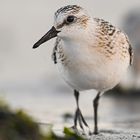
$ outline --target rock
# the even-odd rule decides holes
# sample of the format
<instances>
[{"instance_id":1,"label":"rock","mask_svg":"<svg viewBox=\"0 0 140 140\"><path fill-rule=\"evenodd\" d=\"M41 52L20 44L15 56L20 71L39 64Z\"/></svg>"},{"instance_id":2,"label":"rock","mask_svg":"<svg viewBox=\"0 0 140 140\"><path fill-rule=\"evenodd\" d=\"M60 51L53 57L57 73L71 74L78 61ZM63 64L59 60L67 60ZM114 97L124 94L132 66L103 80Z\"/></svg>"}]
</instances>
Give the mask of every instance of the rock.
<instances>
[{"instance_id":1,"label":"rock","mask_svg":"<svg viewBox=\"0 0 140 140\"><path fill-rule=\"evenodd\" d=\"M0 101L0 140L42 140L42 136L41 136L39 127L37 123L32 120L32 118L27 115L27 114L20 110L18 111L14 111L9 108L10 107Z\"/></svg>"}]
</instances>

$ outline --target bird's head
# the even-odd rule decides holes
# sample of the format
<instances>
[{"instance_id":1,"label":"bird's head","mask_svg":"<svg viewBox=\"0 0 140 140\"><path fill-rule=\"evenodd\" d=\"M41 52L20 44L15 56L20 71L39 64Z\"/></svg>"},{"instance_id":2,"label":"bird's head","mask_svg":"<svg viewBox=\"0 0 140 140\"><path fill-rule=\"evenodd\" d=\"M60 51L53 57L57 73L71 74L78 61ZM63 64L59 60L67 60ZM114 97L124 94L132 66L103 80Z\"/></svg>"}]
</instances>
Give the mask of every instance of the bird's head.
<instances>
[{"instance_id":1,"label":"bird's head","mask_svg":"<svg viewBox=\"0 0 140 140\"><path fill-rule=\"evenodd\" d=\"M37 48L39 46L43 43L57 36L58 36L62 39L67 40L74 39L78 40L82 40L83 35L85 35L87 26L91 21L92 23L92 19L89 15L86 10L85 11L82 7L75 5L69 5L64 7L63 7L59 9L55 12L54 20L54 24L52 28L36 43L34 44L33 48Z\"/></svg>"}]
</instances>

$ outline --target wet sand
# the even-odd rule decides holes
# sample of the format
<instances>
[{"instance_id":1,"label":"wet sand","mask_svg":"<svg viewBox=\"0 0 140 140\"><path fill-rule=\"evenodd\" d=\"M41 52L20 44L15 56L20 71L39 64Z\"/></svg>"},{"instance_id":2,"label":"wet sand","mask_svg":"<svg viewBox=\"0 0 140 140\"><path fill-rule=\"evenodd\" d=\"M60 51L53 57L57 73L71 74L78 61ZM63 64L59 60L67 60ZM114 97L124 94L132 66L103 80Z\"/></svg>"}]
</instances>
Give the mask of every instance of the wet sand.
<instances>
[{"instance_id":1,"label":"wet sand","mask_svg":"<svg viewBox=\"0 0 140 140\"><path fill-rule=\"evenodd\" d=\"M107 133L107 132L102 133L96 136L92 136L91 139L92 140L140 140L140 133L132 132L117 131L113 131L111 132L111 131Z\"/></svg>"}]
</instances>

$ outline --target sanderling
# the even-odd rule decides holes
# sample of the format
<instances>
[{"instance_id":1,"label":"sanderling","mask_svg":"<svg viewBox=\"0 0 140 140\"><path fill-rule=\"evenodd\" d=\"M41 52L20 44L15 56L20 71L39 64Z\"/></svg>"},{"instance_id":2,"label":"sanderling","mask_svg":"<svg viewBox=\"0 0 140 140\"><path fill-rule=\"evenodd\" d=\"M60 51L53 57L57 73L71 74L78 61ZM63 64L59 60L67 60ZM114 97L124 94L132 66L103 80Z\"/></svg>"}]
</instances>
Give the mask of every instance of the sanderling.
<instances>
[{"instance_id":1,"label":"sanderling","mask_svg":"<svg viewBox=\"0 0 140 140\"><path fill-rule=\"evenodd\" d=\"M127 36L120 30L112 25L108 22L101 19L91 17L86 10L79 6L75 5L68 5L57 10L55 14L54 23L53 27L36 43L34 44L33 48L37 48L39 46L43 43L51 39L52 38L57 37L55 45L52 56L55 64L57 64L59 70L63 78L73 89L76 100L77 108L75 113L74 124L74 128L77 129L77 121L80 127L84 130L83 126L88 126L80 110L78 100L79 102L79 92L86 90L94 89L98 91L96 98L93 100L94 114L94 134L98 134L97 116L98 110L98 102L101 95L108 90L111 89L118 84L123 76L126 72L128 67L132 62L132 49Z\"/></svg>"}]
</instances>

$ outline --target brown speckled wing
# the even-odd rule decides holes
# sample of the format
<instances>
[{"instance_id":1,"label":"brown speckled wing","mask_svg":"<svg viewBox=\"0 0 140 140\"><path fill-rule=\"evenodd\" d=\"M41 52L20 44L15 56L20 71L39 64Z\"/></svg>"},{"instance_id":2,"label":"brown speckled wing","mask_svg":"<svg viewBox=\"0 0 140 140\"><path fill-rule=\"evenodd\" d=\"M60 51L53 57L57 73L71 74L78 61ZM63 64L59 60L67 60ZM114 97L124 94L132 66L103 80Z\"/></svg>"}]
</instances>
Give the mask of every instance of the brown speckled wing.
<instances>
[{"instance_id":1,"label":"brown speckled wing","mask_svg":"<svg viewBox=\"0 0 140 140\"><path fill-rule=\"evenodd\" d=\"M102 19L96 18L93 19L97 22L98 27L99 27L101 32L105 35L113 36L116 30L116 27L115 27L108 22Z\"/></svg>"},{"instance_id":2,"label":"brown speckled wing","mask_svg":"<svg viewBox=\"0 0 140 140\"><path fill-rule=\"evenodd\" d=\"M116 52L116 47L118 44L118 39L119 33L114 26L109 23L110 22L105 21L102 19L94 18L94 19L96 22L97 24L96 29L95 33L96 31L96 41L95 46L97 47L98 51L104 54L107 58L111 59Z\"/></svg>"},{"instance_id":3,"label":"brown speckled wing","mask_svg":"<svg viewBox=\"0 0 140 140\"><path fill-rule=\"evenodd\" d=\"M104 52L105 56L109 58L110 60L116 52L116 48L117 49L119 50L119 54L122 59L129 56L127 55L130 55L130 66L132 63L133 57L133 53L132 48L129 41L127 36L120 30L114 26L109 23L110 22L105 21L102 19L94 18L94 20L95 20L97 24L96 31L96 42L97 42L96 46L97 46L99 51L102 52Z\"/></svg>"}]
</instances>

